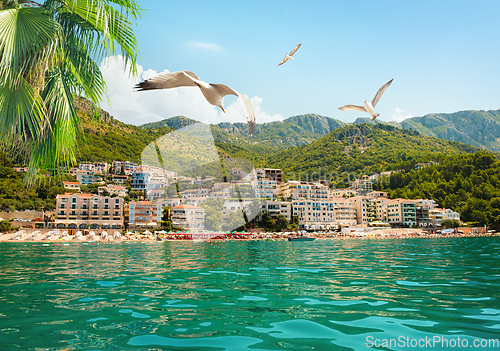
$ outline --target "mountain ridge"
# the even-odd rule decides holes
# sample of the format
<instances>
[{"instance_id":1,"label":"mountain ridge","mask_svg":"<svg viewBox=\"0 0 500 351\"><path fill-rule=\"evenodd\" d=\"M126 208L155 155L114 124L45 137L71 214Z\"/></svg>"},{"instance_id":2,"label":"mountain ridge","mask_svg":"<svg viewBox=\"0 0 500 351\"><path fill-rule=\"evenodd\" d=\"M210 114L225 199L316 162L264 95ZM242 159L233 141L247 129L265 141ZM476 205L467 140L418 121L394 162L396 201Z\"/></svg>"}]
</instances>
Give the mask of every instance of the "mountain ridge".
<instances>
[{"instance_id":1,"label":"mountain ridge","mask_svg":"<svg viewBox=\"0 0 500 351\"><path fill-rule=\"evenodd\" d=\"M451 113L433 113L418 117L408 118L399 123L394 121L386 122L377 119L373 121L369 118L360 117L350 124L330 117L313 114L298 115L289 117L282 121L275 121L256 125L256 130L252 139L248 135L246 123L237 123L223 122L216 124L212 124L212 128L219 142L231 142L240 145L260 143L270 147L284 148L302 145L312 142L342 126L367 123L371 125L383 124L403 129L413 129L425 135L451 141L456 141L492 151L500 152L500 110L468 110ZM150 123L140 126L140 128L149 129L153 126L167 126L177 130L176 125L186 126L178 121L180 117L176 116L158 122ZM197 121L181 117L193 123Z\"/></svg>"}]
</instances>

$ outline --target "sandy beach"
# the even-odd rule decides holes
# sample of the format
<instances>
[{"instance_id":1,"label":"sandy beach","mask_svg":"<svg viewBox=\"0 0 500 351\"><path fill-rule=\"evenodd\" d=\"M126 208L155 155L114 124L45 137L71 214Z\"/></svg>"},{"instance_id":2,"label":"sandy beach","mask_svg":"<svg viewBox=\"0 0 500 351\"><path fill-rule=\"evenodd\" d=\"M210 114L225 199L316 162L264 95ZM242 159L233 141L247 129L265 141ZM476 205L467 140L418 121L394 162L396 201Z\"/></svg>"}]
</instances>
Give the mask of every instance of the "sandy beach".
<instances>
[{"instance_id":1,"label":"sandy beach","mask_svg":"<svg viewBox=\"0 0 500 351\"><path fill-rule=\"evenodd\" d=\"M298 233L290 232L259 232L227 234L200 234L191 236L190 234L186 233L159 234L150 232L127 232L125 235L118 231L108 231L95 232L91 231L87 233L78 232L72 235L65 231L43 230L35 230L24 230L0 235L0 242L72 242L76 243L81 242L113 242L136 241L213 241L256 240L265 240L269 241L286 240L291 236L298 236ZM398 239L405 238L434 238L467 237L498 236L498 233L470 233L464 234L460 233L444 234L430 234L422 229L404 228L390 229L383 229L359 231L329 232L314 232L299 234L318 239L343 239L356 238L361 239L394 238Z\"/></svg>"}]
</instances>

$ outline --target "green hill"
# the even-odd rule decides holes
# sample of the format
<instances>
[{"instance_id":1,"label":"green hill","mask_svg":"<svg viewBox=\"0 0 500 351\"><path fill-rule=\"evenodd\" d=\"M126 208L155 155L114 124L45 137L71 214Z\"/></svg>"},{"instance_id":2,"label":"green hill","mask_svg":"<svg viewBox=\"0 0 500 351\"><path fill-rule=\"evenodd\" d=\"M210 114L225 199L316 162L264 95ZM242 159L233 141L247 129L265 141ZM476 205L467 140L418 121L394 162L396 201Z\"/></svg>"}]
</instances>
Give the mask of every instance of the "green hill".
<instances>
[{"instance_id":1,"label":"green hill","mask_svg":"<svg viewBox=\"0 0 500 351\"><path fill-rule=\"evenodd\" d=\"M456 142L446 141L436 138L424 136L415 131L399 129L385 124L362 124L342 127L310 144L278 152L269 157L267 161L268 166L275 168L281 168L287 173L296 175L301 172L317 177L317 172L328 173L335 172L339 174L343 172L351 172L368 171L377 172L392 169L397 165L403 165L406 161L415 160L428 161L441 154L454 155L474 152L478 149L469 145Z\"/></svg>"},{"instance_id":2,"label":"green hill","mask_svg":"<svg viewBox=\"0 0 500 351\"><path fill-rule=\"evenodd\" d=\"M114 160L139 162L142 150L150 143L163 135L174 130L168 126L163 126L156 129L145 129L132 125L126 124L117 120L112 117L105 111L99 109L98 117L95 117L90 106L84 103L77 106L77 112L81 119L85 140L79 143L79 152L77 158L77 162L86 161L102 161L111 162Z\"/></svg>"},{"instance_id":3,"label":"green hill","mask_svg":"<svg viewBox=\"0 0 500 351\"><path fill-rule=\"evenodd\" d=\"M488 225L500 230L500 162L489 153L482 151L471 154L451 156L443 154L437 158L438 163L421 169L416 169L412 167L407 170L391 174L389 182L383 182L376 184L377 190L387 191L390 197L399 197L411 199L427 198L436 200L441 207L453 209L461 214L461 220L465 222L471 222L475 225Z\"/></svg>"},{"instance_id":4,"label":"green hill","mask_svg":"<svg viewBox=\"0 0 500 351\"><path fill-rule=\"evenodd\" d=\"M500 151L500 110L492 110L488 111L463 111L447 114L429 114L422 117L415 117L407 119L400 123L403 128L416 130L425 135L437 137L446 140L456 141L466 143L477 147L484 148L493 151Z\"/></svg>"}]
</instances>

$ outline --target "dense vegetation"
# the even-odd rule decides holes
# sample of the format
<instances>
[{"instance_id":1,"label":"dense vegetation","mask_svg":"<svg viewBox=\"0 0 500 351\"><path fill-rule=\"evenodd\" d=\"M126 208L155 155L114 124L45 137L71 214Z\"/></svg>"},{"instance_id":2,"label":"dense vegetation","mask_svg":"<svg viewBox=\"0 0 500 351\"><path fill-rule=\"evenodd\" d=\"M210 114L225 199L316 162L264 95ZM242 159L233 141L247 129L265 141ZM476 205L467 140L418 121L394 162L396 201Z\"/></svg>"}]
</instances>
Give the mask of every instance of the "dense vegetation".
<instances>
[{"instance_id":1,"label":"dense vegetation","mask_svg":"<svg viewBox=\"0 0 500 351\"><path fill-rule=\"evenodd\" d=\"M430 136L438 137L442 139L457 141L494 151L500 151L500 145L499 141L500 133L500 110L481 111L461 111L447 114L443 113L435 114L429 114L422 117L414 117L405 120L400 124L402 128L416 130L425 135Z\"/></svg>"},{"instance_id":2,"label":"dense vegetation","mask_svg":"<svg viewBox=\"0 0 500 351\"><path fill-rule=\"evenodd\" d=\"M79 153L77 158L78 162L87 161L95 162L100 161L105 161L109 163L114 160L123 161L140 162L141 154L144 148L149 144L164 135L172 131L171 127L163 127L152 130L147 130L131 125L126 124L111 118L106 119L93 118L90 114L80 109L80 118L81 118L86 140L79 143Z\"/></svg>"},{"instance_id":3,"label":"dense vegetation","mask_svg":"<svg viewBox=\"0 0 500 351\"><path fill-rule=\"evenodd\" d=\"M407 162L403 165L405 169L391 174L389 181L385 180L375 185L377 190L387 191L391 198L398 197L412 199L424 198L436 200L441 207L453 209L461 214L461 221L470 222L475 225L484 225L495 226L500 230L500 162L491 153L480 151L473 154L450 156L441 155L436 158L438 164L425 167L421 169L412 169L415 163Z\"/></svg>"},{"instance_id":4,"label":"dense vegetation","mask_svg":"<svg viewBox=\"0 0 500 351\"><path fill-rule=\"evenodd\" d=\"M398 129L389 125L379 124L374 125L362 124L342 127L308 145L292 148L274 154L268 160L268 166L283 169L286 176L291 180L301 172L310 179L330 179L338 183L339 177L344 178L343 172L379 172L392 169L395 164L411 160L418 162L425 162L443 154L455 155L473 152L479 150L469 145L422 136L416 131ZM324 178L319 175L320 173L329 178ZM351 181L354 175L350 175Z\"/></svg>"},{"instance_id":5,"label":"dense vegetation","mask_svg":"<svg viewBox=\"0 0 500 351\"><path fill-rule=\"evenodd\" d=\"M7 158L4 154L0 154L0 210L4 211L27 210L40 210L43 208L47 210L55 209L56 195L66 192L62 185L61 180L57 180L53 179L49 181L41 183L33 187L27 188L23 180L23 175L15 172L11 160Z\"/></svg>"}]
</instances>

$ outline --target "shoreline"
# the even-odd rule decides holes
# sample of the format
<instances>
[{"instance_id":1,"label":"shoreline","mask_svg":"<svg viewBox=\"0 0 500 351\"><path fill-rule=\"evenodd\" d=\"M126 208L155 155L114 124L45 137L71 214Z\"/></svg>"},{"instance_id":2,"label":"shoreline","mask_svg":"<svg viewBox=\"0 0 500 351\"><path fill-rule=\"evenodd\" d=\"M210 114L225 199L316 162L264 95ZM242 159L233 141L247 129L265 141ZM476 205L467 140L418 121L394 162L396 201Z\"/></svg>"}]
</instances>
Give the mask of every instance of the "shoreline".
<instances>
[{"instance_id":1,"label":"shoreline","mask_svg":"<svg viewBox=\"0 0 500 351\"><path fill-rule=\"evenodd\" d=\"M109 243L132 242L149 242L180 241L197 242L201 241L220 242L249 241L287 241L289 236L296 236L295 233L258 232L242 237L219 236L194 238L187 238L182 234L161 235L159 240L156 236L151 234L147 235L135 233L131 234L122 234L117 231L108 235L105 231L96 235L70 235L66 233L56 234L50 231L44 233L40 231L34 230L27 232L22 230L17 232L4 234L0 235L0 242L49 243ZM500 233L470 233L464 234L460 233L442 234L430 234L420 229L400 228L398 229L387 229L368 231L355 231L346 233L332 232L314 232L305 234L305 236L323 240L362 239L393 239L416 238L444 238L493 237L500 236Z\"/></svg>"}]
</instances>

